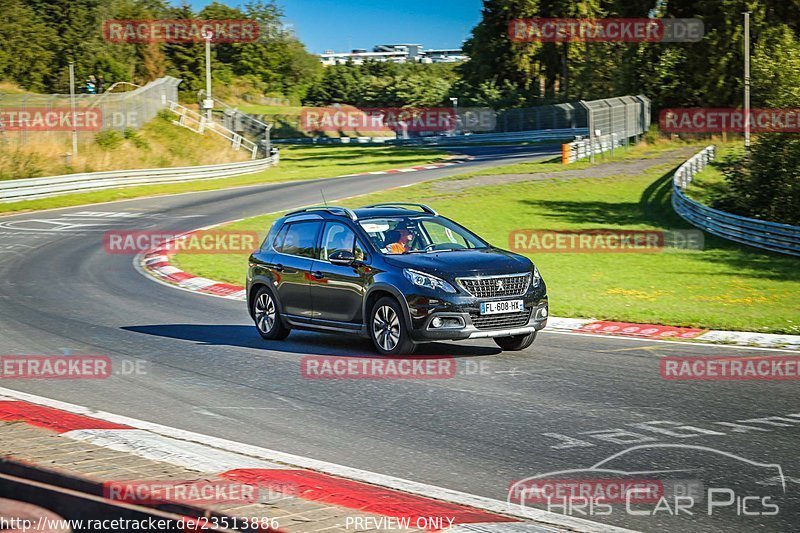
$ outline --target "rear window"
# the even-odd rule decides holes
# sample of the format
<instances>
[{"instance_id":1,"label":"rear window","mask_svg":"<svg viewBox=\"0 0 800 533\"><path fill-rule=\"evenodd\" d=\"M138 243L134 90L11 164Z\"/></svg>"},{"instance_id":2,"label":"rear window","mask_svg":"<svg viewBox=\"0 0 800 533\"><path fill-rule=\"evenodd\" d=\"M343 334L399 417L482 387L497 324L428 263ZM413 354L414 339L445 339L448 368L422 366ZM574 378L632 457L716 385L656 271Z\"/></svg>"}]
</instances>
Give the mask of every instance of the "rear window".
<instances>
[{"instance_id":1,"label":"rear window","mask_svg":"<svg viewBox=\"0 0 800 533\"><path fill-rule=\"evenodd\" d=\"M282 228L277 237L273 246L278 252L290 255L312 258L315 258L315 252L317 237L321 224L319 221L307 221L288 224Z\"/></svg>"}]
</instances>

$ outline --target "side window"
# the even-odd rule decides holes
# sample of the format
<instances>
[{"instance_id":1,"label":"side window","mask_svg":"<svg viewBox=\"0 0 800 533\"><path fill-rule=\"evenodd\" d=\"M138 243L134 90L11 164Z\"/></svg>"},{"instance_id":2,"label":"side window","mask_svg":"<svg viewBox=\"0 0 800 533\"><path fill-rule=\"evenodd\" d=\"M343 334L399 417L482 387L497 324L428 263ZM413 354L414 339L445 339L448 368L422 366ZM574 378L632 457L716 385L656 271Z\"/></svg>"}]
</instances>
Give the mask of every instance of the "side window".
<instances>
[{"instance_id":1,"label":"side window","mask_svg":"<svg viewBox=\"0 0 800 533\"><path fill-rule=\"evenodd\" d=\"M357 260L363 260L366 256L366 252L359 242L353 230L344 224L336 222L330 222L326 224L322 242L321 259L328 260L331 254L337 251L343 250L352 252Z\"/></svg>"},{"instance_id":2,"label":"side window","mask_svg":"<svg viewBox=\"0 0 800 533\"><path fill-rule=\"evenodd\" d=\"M353 252L356 238L355 233L347 226L341 223L336 222L326 224L322 243L321 260L328 260L331 254L341 250Z\"/></svg>"},{"instance_id":3,"label":"side window","mask_svg":"<svg viewBox=\"0 0 800 533\"><path fill-rule=\"evenodd\" d=\"M275 247L277 251L285 254L311 258L315 257L315 249L318 232L322 223L313 221L289 224L281 230L277 238Z\"/></svg>"},{"instance_id":4,"label":"side window","mask_svg":"<svg viewBox=\"0 0 800 533\"><path fill-rule=\"evenodd\" d=\"M288 225L284 225L273 241L273 248L281 253L284 240L289 226Z\"/></svg>"}]
</instances>

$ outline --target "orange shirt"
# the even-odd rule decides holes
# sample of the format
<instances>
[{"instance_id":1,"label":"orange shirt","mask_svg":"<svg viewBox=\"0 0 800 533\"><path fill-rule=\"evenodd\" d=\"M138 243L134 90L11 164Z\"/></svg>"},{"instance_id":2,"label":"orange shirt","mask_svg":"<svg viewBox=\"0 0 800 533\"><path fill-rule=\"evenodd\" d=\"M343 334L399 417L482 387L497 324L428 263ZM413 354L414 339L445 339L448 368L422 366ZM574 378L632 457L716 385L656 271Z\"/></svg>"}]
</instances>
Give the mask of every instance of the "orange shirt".
<instances>
[{"instance_id":1,"label":"orange shirt","mask_svg":"<svg viewBox=\"0 0 800 533\"><path fill-rule=\"evenodd\" d=\"M399 242L398 242L390 244L387 248L390 253L396 254L400 254L406 251L405 245Z\"/></svg>"}]
</instances>

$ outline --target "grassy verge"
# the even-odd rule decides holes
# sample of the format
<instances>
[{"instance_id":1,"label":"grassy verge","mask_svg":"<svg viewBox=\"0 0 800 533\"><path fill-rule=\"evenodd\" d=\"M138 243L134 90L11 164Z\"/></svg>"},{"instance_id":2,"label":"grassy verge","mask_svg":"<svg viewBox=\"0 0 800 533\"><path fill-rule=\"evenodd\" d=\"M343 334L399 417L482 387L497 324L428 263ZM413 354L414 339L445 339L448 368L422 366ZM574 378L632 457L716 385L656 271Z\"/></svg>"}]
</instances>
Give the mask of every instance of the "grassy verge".
<instances>
[{"instance_id":1,"label":"grassy verge","mask_svg":"<svg viewBox=\"0 0 800 533\"><path fill-rule=\"evenodd\" d=\"M445 153L428 149L396 147L326 146L281 147L281 164L260 173L235 177L182 183L141 186L75 194L37 200L0 204L0 213L27 211L105 202L149 196L222 189L231 187L296 180L333 177L348 174L430 163L447 157ZM187 144L187 149L194 149L194 144Z\"/></svg>"},{"instance_id":2,"label":"grassy verge","mask_svg":"<svg viewBox=\"0 0 800 533\"><path fill-rule=\"evenodd\" d=\"M243 103L236 106L243 113L259 115L284 115L288 116L299 115L304 108L301 106L278 106L255 104Z\"/></svg>"},{"instance_id":3,"label":"grassy verge","mask_svg":"<svg viewBox=\"0 0 800 533\"><path fill-rule=\"evenodd\" d=\"M21 132L8 132L4 139L9 142L0 144L0 179L18 179L76 173L142 168L154 168L216 164L247 159L249 154L231 149L229 142L220 137L211 134L200 136L187 129L172 125L172 117L165 113L158 116L138 130L128 130L124 134L118 131L86 132L80 134L79 157L67 159L64 155L72 150L69 132L28 132L26 142L20 143Z\"/></svg>"},{"instance_id":4,"label":"grassy verge","mask_svg":"<svg viewBox=\"0 0 800 533\"><path fill-rule=\"evenodd\" d=\"M794 258L759 251L706 235L704 251L672 250L656 253L551 253L529 254L547 280L553 315L724 329L799 334L800 306L796 300L800 289L800 261ZM339 202L352 207L372 202L397 200L422 202L434 206L439 212L467 226L495 244L508 249L510 231L517 229L690 229L670 208L671 174L679 163L657 163L635 174L528 181L460 188L444 187L452 178L391 191ZM180 255L175 258L181 268L197 274L234 283L243 283L247 262L245 256L221 255ZM480 172L498 175L525 172L531 174L554 171L553 163L527 163ZM265 231L276 215L268 215L236 223L230 228ZM621 158L636 159L652 146L617 154ZM674 145L657 148L662 154ZM565 168L573 170L581 167L570 165Z\"/></svg>"},{"instance_id":5,"label":"grassy verge","mask_svg":"<svg viewBox=\"0 0 800 533\"><path fill-rule=\"evenodd\" d=\"M715 160L693 178L692 183L684 191L687 196L705 205L711 205L714 198L719 196L727 190L727 187L722 170L722 162L734 154L741 154L741 147L740 143L718 146Z\"/></svg>"}]
</instances>

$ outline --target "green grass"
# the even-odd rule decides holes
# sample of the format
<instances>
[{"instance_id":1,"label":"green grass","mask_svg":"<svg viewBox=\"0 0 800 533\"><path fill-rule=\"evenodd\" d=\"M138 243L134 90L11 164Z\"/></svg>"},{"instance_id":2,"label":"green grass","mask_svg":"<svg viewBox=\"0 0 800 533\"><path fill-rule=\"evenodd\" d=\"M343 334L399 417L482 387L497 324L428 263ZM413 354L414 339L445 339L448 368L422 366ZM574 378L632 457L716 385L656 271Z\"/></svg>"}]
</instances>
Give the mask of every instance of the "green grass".
<instances>
[{"instance_id":1,"label":"green grass","mask_svg":"<svg viewBox=\"0 0 800 533\"><path fill-rule=\"evenodd\" d=\"M283 115L288 116L295 115L299 115L305 107L299 106L275 106L255 104L241 104L236 106L238 110L244 113L258 115Z\"/></svg>"},{"instance_id":2,"label":"green grass","mask_svg":"<svg viewBox=\"0 0 800 533\"><path fill-rule=\"evenodd\" d=\"M636 146L617 148L613 154L607 153L597 155L595 163L591 163L589 159L585 159L566 165L561 162L561 155L542 162L527 162L514 164L461 175L452 179L464 179L476 176L514 174L528 174L583 170L598 164L613 162L638 160L655 158L679 147L697 146L699 150L703 143L668 143L664 142L652 145L640 144Z\"/></svg>"},{"instance_id":3,"label":"green grass","mask_svg":"<svg viewBox=\"0 0 800 533\"><path fill-rule=\"evenodd\" d=\"M553 315L736 330L800 334L800 259L759 251L706 235L704 251L671 250L658 253L541 253L532 256L547 283ZM516 229L691 229L670 209L671 174L678 165L661 164L636 175L521 182L468 188L456 191L437 190L435 181L336 203L352 207L380 201L415 201L430 204L444 215L457 220L500 247L509 248L509 233ZM211 278L242 284L247 266L246 256L202 255L178 255L175 260L185 270ZM265 215L234 224L231 228L265 231L277 215ZM529 163L491 170L495 174L518 173L521 165L533 174L537 168L552 170L552 163ZM636 157L633 149L630 154L619 157Z\"/></svg>"},{"instance_id":4,"label":"green grass","mask_svg":"<svg viewBox=\"0 0 800 533\"><path fill-rule=\"evenodd\" d=\"M282 147L280 165L259 173L236 177L170 184L131 187L60 196L52 198L0 204L0 213L28 211L114 201L140 197L220 189L239 186L307 179L335 177L342 175L430 163L445 158L447 154L429 149L397 147L327 146Z\"/></svg>"},{"instance_id":5,"label":"green grass","mask_svg":"<svg viewBox=\"0 0 800 533\"><path fill-rule=\"evenodd\" d=\"M741 143L731 143L717 147L716 159L702 171L695 175L690 185L684 191L687 196L697 201L706 205L711 205L713 198L717 197L727 190L727 184L721 169L723 160L735 154L741 153Z\"/></svg>"}]
</instances>

